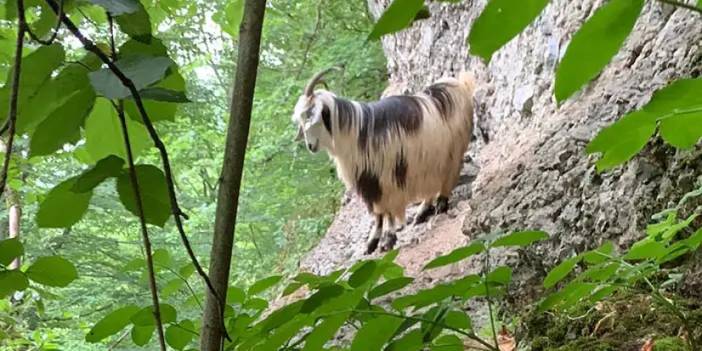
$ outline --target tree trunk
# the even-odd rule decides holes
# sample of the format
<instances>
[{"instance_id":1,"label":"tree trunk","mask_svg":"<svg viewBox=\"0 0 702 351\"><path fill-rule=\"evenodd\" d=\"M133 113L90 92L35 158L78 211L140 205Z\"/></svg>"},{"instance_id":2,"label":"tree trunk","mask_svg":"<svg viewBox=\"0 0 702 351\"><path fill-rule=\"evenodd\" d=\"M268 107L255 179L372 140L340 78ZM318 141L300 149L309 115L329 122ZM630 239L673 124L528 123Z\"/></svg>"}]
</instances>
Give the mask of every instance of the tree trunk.
<instances>
[{"instance_id":1,"label":"tree trunk","mask_svg":"<svg viewBox=\"0 0 702 351\"><path fill-rule=\"evenodd\" d=\"M226 142L223 166L219 182L217 206L209 272L213 285L222 299L226 297L228 285L240 186L248 137L259 58L261 33L266 3L266 0L246 0L243 18L240 28L238 58L234 89L230 106L230 116ZM200 351L217 351L221 349L224 336L221 305L213 295L208 291L203 319Z\"/></svg>"},{"instance_id":2,"label":"tree trunk","mask_svg":"<svg viewBox=\"0 0 702 351\"><path fill-rule=\"evenodd\" d=\"M700 44L702 37L702 22L698 14L649 0L627 44L597 79L561 106L557 106L553 93L555 69L572 35L604 0L552 1L541 16L522 34L499 51L488 65L469 55L466 40L471 26L486 4L487 0L475 0L451 4L431 3L431 18L416 23L408 30L385 37L382 42L394 91L416 91L444 75L454 75L464 69L474 73L478 81L475 116L476 134L471 145L462 188L455 191L452 208L456 223L448 216L437 218L428 226L410 227L397 234L402 246L398 261L417 266L474 238L498 230L543 229L552 236L549 241L520 252L500 252L493 264L507 264L515 268L516 294L526 297L537 296L545 272L570 254L594 247L607 239L624 246L645 235L644 229L652 214L669 206L694 187L695 177L702 173L702 152L699 146L691 151L677 151L657 140L649 144L641 155L616 170L600 175L595 173L594 158L585 154L585 146L599 130L624 114L645 104L655 90L678 78L700 75ZM363 207L353 201L342 209L326 238L303 262L302 268L325 274L362 257L363 241L370 227L370 219ZM447 268L444 275L473 273L480 269L479 257L457 269ZM390 0L369 0L370 9L377 18ZM421 277L418 284L426 284L436 277L416 269L408 269ZM688 274L688 284L701 287L699 275ZM454 234L463 232L466 240L458 240Z\"/></svg>"}]
</instances>

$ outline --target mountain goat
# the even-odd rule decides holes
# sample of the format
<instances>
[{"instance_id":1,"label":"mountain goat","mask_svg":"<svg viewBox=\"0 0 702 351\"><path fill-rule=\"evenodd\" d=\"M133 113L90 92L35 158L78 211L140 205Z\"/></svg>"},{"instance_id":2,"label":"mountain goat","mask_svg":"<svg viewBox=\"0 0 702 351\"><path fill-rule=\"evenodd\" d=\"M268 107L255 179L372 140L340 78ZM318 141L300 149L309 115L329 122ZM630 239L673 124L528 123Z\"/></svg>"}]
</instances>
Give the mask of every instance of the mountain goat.
<instances>
[{"instance_id":1,"label":"mountain goat","mask_svg":"<svg viewBox=\"0 0 702 351\"><path fill-rule=\"evenodd\" d=\"M374 252L383 238L382 251L391 250L397 241L395 224L405 224L405 211L408 204L419 201L423 202L414 222L421 223L434 213L433 203L436 199L436 214L448 211L448 199L459 178L463 157L468 147L472 130L474 80L470 74L463 73L457 78L443 78L416 95L390 95L377 101L366 103L344 99L326 90L313 90L334 67L315 75L306 86L294 109L293 121L298 127L297 141L304 138L308 150L313 153L325 149L335 162L338 175L348 189L353 190L360 196L375 217L375 225L369 235L366 253Z\"/></svg>"}]
</instances>

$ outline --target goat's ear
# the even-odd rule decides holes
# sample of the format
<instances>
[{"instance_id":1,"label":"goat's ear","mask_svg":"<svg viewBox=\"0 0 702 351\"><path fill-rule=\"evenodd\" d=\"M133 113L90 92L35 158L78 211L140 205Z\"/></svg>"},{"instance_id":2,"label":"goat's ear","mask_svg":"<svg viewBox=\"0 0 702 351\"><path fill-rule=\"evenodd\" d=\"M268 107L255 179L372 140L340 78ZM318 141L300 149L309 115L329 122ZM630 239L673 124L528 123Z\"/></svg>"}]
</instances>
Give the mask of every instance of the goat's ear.
<instances>
[{"instance_id":1,"label":"goat's ear","mask_svg":"<svg viewBox=\"0 0 702 351\"><path fill-rule=\"evenodd\" d=\"M294 140L296 142L298 142L304 139L303 127L298 127L298 132Z\"/></svg>"}]
</instances>

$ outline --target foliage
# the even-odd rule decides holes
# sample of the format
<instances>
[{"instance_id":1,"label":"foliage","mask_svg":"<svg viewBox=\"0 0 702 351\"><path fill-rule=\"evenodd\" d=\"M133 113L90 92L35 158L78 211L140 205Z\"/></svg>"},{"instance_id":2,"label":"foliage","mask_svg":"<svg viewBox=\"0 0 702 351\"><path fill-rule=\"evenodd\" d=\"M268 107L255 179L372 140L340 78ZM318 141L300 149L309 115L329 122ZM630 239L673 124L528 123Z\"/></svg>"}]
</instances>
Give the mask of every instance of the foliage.
<instances>
[{"instance_id":1,"label":"foliage","mask_svg":"<svg viewBox=\"0 0 702 351\"><path fill-rule=\"evenodd\" d=\"M689 314L680 303L665 294L665 288L676 284L683 277L679 267L670 263L698 250L702 243L702 228L695 230L689 228L698 215L697 211L686 218L679 218L679 208L673 208L654 215L660 221L650 224L646 229L646 237L632 245L629 250L620 254L616 253L612 242L607 242L593 250L585 252L562 262L550 271L544 281L544 287L549 289L573 276L568 283L563 285L555 292L544 298L537 307L539 312L553 309L566 310L584 303L590 305L594 304L618 292L630 292L647 293L660 309L665 310L677 318L685 330L690 349L695 351L699 342L696 336L700 333L689 318ZM573 273L580 263L584 267L575 274ZM689 194L696 195L700 191L696 191Z\"/></svg>"}]
</instances>

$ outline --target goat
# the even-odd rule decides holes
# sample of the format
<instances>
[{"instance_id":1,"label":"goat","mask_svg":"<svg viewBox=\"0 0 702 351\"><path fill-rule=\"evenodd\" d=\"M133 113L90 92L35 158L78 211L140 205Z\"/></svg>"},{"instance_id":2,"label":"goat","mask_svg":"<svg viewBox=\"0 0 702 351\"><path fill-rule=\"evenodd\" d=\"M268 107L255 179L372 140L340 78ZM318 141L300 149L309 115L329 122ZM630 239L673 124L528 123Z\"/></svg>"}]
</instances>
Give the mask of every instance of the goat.
<instances>
[{"instance_id":1,"label":"goat","mask_svg":"<svg viewBox=\"0 0 702 351\"><path fill-rule=\"evenodd\" d=\"M292 120L298 127L297 141L304 139L308 150L313 154L322 149L326 150L335 163L338 176L349 190L354 190L366 204L370 213L375 215L375 225L368 237L366 254L374 252L383 238L382 252L391 250L397 241L395 223L405 224L405 211L408 204L423 200L422 205L414 220L415 224L423 222L433 213L442 213L448 211L448 197L458 181L463 159L472 134L474 80L469 73L461 73L458 78L444 78L429 86L423 92L412 95L393 95L368 103L346 100L326 90L313 90L334 67L314 75L306 86L295 107ZM436 198L436 208L432 204Z\"/></svg>"}]
</instances>

